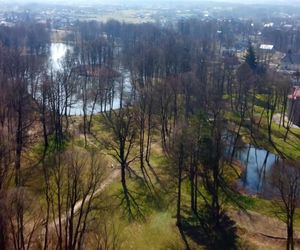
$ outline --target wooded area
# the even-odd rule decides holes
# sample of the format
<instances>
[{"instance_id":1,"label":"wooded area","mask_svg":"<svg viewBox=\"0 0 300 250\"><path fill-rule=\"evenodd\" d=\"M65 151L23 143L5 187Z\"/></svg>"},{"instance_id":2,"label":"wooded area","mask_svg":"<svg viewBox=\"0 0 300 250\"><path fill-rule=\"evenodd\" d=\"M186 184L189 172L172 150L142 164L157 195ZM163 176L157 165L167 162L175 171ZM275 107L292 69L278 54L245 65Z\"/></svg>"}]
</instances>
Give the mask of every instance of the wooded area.
<instances>
[{"instance_id":1,"label":"wooded area","mask_svg":"<svg viewBox=\"0 0 300 250\"><path fill-rule=\"evenodd\" d=\"M49 59L52 32L47 25L31 22L9 27L0 26L0 249L128 249L123 242L131 242L130 238L122 239L122 231L116 227L115 217L121 218L124 231L136 223L145 223L158 211L169 211L174 220L173 224L185 244L179 246L165 245L160 249L197 249L203 247L210 249L250 249L238 226L228 212L233 209L247 213L250 202L254 210L259 199L248 194L238 183L245 170L235 155L248 145L254 145L277 155L275 172L267 176L262 198L272 209L272 216L283 220L287 227L286 249L294 249L294 245L299 243L294 236L299 224L294 225L298 212L300 189L299 167L300 147L300 129L293 127L292 118L286 120L286 116L293 113L294 101L289 102L291 87L288 77L269 67L269 63L253 47L250 40L245 55L239 58L235 55L222 53L220 48L230 46L239 35L247 35L247 23L225 23L222 28L229 30L223 36L218 35L221 26L215 20L207 21L189 19L172 26L153 24L128 24L111 20L106 23L90 22L78 22L65 38L64 44L70 47L60 64L59 69L55 69ZM286 50L279 36L270 32L265 35L275 40L281 50ZM278 124L273 120L276 113L280 117ZM292 170L283 166L292 165ZM295 39L295 47L300 44Z\"/></svg>"}]
</instances>

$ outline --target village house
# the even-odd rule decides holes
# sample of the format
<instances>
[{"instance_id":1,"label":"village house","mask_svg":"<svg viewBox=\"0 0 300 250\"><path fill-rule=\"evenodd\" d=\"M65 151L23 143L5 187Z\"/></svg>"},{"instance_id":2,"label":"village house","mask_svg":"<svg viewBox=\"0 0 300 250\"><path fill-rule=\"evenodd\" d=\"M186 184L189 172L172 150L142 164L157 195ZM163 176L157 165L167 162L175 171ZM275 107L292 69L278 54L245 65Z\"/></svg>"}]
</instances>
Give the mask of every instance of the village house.
<instances>
[{"instance_id":1,"label":"village house","mask_svg":"<svg viewBox=\"0 0 300 250\"><path fill-rule=\"evenodd\" d=\"M265 63L270 64L271 59L275 51L274 50L274 45L270 44L261 44L259 47L258 52L259 58L258 58L261 63Z\"/></svg>"},{"instance_id":2,"label":"village house","mask_svg":"<svg viewBox=\"0 0 300 250\"><path fill-rule=\"evenodd\" d=\"M300 87L296 87L294 90L293 94L289 95L288 98L288 116L290 121L294 124L298 126L300 126Z\"/></svg>"}]
</instances>

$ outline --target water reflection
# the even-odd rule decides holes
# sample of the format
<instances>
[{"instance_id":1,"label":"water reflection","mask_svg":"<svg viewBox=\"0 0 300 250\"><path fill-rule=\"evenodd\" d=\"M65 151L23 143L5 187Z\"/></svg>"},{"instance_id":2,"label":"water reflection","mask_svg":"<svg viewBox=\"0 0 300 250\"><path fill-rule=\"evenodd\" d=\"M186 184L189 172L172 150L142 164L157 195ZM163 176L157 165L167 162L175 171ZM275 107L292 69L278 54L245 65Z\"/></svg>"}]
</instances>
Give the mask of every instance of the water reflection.
<instances>
[{"instance_id":1,"label":"water reflection","mask_svg":"<svg viewBox=\"0 0 300 250\"><path fill-rule=\"evenodd\" d=\"M245 166L245 170L239 182L240 185L247 191L251 193L261 193L264 188L268 174L275 165L275 163L279 157L263 149L257 148L249 144L249 146L236 151L235 158L241 162Z\"/></svg>"},{"instance_id":2,"label":"water reflection","mask_svg":"<svg viewBox=\"0 0 300 250\"><path fill-rule=\"evenodd\" d=\"M223 133L223 138L225 145L225 151L224 153L228 160L237 160L242 164L243 168L243 172L241 177L238 181L238 186L248 193L251 194L258 194L265 197L269 198L276 188L272 182L272 176L278 169L280 165L284 165L284 171L287 172L294 171L293 167L296 163L291 161L287 162L282 159L278 156L271 153L263 148L259 148L253 145L245 145L235 133L231 131L227 130Z\"/></svg>"},{"instance_id":3,"label":"water reflection","mask_svg":"<svg viewBox=\"0 0 300 250\"><path fill-rule=\"evenodd\" d=\"M51 66L52 70L57 71L61 69L62 65L62 63L67 53L67 52L72 50L72 47L64 43L51 43L49 50L50 53L49 58L50 68Z\"/></svg>"},{"instance_id":4,"label":"water reflection","mask_svg":"<svg viewBox=\"0 0 300 250\"><path fill-rule=\"evenodd\" d=\"M91 100L89 100L85 107L85 111L88 116L92 113L96 113L101 112L105 110L116 109L120 108L120 92L118 88L122 79L124 86L124 103L126 100L126 96L129 96L131 92L131 87L130 76L129 72L122 68L118 70L122 73L122 77L114 80L112 90L105 98L105 104L97 102L94 102L93 93L95 86L96 85L88 84L88 91L90 94ZM64 43L52 43L49 48L49 56L48 60L49 64L49 70L51 69L55 73L62 73L59 72L62 68L64 60L68 52L74 52L75 48L71 46ZM66 107L68 115L83 115L83 109L84 105L82 99L82 87L80 81L80 76L78 76L77 81L72 81L75 83L74 90L69 99L71 103Z\"/></svg>"},{"instance_id":5,"label":"water reflection","mask_svg":"<svg viewBox=\"0 0 300 250\"><path fill-rule=\"evenodd\" d=\"M110 109L114 109L115 110L120 108L120 92L118 89L120 79L115 81L114 85L115 89L112 92L114 93L109 93L110 96L105 97L106 101L102 99L102 103L99 99L95 104L92 99L87 103L86 110L86 114L88 115L110 110ZM73 99L73 101L69 110L69 115L83 115L83 102L80 97L76 97L76 94L72 99ZM127 102L125 101L131 98L127 96L132 92L129 73L124 73L124 79L123 77L124 85L124 91L123 95L125 95L123 102Z\"/></svg>"}]
</instances>

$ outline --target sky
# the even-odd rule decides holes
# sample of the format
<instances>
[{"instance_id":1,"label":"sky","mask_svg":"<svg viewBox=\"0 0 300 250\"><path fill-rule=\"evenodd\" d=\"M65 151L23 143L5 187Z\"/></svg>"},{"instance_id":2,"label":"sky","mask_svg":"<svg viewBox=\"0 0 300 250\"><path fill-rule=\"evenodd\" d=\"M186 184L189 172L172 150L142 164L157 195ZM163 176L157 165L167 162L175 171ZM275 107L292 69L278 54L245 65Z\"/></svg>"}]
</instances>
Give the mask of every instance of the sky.
<instances>
[{"instance_id":1,"label":"sky","mask_svg":"<svg viewBox=\"0 0 300 250\"><path fill-rule=\"evenodd\" d=\"M90 0L0 0L0 3L3 2L11 3L16 2L24 3L28 2L33 3L31 2L48 3L59 3L64 4L69 3L67 4L89 3L93 2L98 3L122 3L126 4L131 3L141 3L141 2L140 0ZM294 5L300 5L300 0L215 0L211 1L207 0L176 0L176 2L198 2L200 3L204 1L207 2L226 2L237 3L248 4L246 3L253 4L253 3L260 4L273 4ZM156 2L165 3L163 2L169 3L174 1L166 0L156 0ZM143 0L142 2L146 2L150 3L155 1L151 0Z\"/></svg>"}]
</instances>

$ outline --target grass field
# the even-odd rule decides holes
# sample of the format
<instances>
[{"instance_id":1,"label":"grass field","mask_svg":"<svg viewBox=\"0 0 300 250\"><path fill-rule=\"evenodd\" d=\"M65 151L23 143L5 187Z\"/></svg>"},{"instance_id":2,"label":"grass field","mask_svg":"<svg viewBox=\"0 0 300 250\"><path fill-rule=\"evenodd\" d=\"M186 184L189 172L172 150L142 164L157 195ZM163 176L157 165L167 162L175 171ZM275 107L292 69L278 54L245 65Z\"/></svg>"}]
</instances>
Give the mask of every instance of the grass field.
<instances>
[{"instance_id":1,"label":"grass field","mask_svg":"<svg viewBox=\"0 0 300 250\"><path fill-rule=\"evenodd\" d=\"M118 231L118 241L122 249L139 249L143 250L170 249L185 249L185 243L176 224L176 178L172 178L172 164L165 155L160 145L160 138L156 134L153 139L152 152L150 161L151 169L146 166L153 185L152 193L141 179L135 176L127 177L128 188L142 212L142 216L138 216L135 220L130 220L124 211L124 204L121 203L122 195L122 188L121 183L118 178L106 188L95 207L102 207L101 211L95 210L94 215L104 221L108 220L111 226ZM71 124L71 133L74 136L64 145L66 149L71 148L79 150L98 150L108 163L107 172L110 173L110 165L113 164L116 169L118 165L109 155L101 143L102 139L109 139L111 135L108 130L103 124L103 117L96 115L94 119L92 130L92 135L88 135L88 147L84 149L84 138L80 130L82 118L73 116ZM259 213L263 219L271 218L276 219L273 202L258 197L236 194L235 198L244 209L253 212ZM279 128L277 124L273 124L274 130L273 138L274 142L278 148L282 149L284 153L294 158L300 156L300 144L298 138L299 130L295 129L290 133L287 141L283 142L284 128ZM35 197L39 197L41 206L44 206L43 201L43 179L42 168L38 165L34 167L29 167L24 170L24 176L27 176L27 185ZM190 214L189 206L190 202L190 192L188 179L184 179L182 186L182 209L184 218L188 218ZM225 176L229 183L234 183L239 176L242 170L239 165L224 166ZM253 243L247 241L243 236L245 232L244 224L237 224L239 237L238 244L240 249L244 249L244 247L253 247ZM222 201L227 211L240 211L240 209L235 203L225 198ZM42 144L37 144L31 151L27 152L32 158L37 159L43 149ZM187 236L187 241L191 249L203 249L203 247ZM132 167L141 178L142 175L139 166L139 161L134 161ZM259 140L259 146L265 147L272 152L276 153L265 140ZM267 134L266 128L263 122L259 132L263 139ZM247 128L243 128L243 140L247 143L251 139L247 133ZM297 230L300 230L300 211L297 212L296 225ZM233 114L228 114L229 120L233 123L237 118ZM203 199L199 196L198 201L199 207L204 204ZM132 150L132 157L137 153L137 149ZM105 207L103 215L103 207Z\"/></svg>"}]
</instances>

